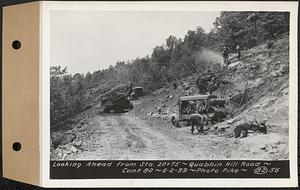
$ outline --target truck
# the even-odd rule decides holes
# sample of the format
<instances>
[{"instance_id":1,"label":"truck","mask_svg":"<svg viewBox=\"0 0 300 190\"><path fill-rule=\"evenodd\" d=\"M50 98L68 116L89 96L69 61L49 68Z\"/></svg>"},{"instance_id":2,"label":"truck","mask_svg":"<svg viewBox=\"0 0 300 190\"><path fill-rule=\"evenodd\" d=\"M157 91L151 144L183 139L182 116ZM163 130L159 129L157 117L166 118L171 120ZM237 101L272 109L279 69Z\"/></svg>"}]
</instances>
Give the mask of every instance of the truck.
<instances>
[{"instance_id":1,"label":"truck","mask_svg":"<svg viewBox=\"0 0 300 190\"><path fill-rule=\"evenodd\" d=\"M184 96L179 98L179 102L178 103L179 107L179 111L178 116L172 116L171 121L176 127L180 127L179 123L183 121L187 122L187 125L190 125L190 121L192 114L197 114L206 115L208 119L208 121L212 123L212 124L223 121L230 118L231 116L226 107L227 102L225 99L221 99L219 98L215 95L209 94L211 95L202 95Z\"/></svg>"},{"instance_id":2,"label":"truck","mask_svg":"<svg viewBox=\"0 0 300 190\"><path fill-rule=\"evenodd\" d=\"M132 89L132 93L130 95L130 99L133 100L137 100L139 96L140 97L144 95L144 88L142 87L135 87Z\"/></svg>"},{"instance_id":3,"label":"truck","mask_svg":"<svg viewBox=\"0 0 300 190\"><path fill-rule=\"evenodd\" d=\"M133 105L129 98L129 95L131 91L132 91L130 86L126 85L120 85L116 87L105 93L100 96L100 102L104 113L109 113L112 111L116 112L120 112L129 111L133 109Z\"/></svg>"}]
</instances>

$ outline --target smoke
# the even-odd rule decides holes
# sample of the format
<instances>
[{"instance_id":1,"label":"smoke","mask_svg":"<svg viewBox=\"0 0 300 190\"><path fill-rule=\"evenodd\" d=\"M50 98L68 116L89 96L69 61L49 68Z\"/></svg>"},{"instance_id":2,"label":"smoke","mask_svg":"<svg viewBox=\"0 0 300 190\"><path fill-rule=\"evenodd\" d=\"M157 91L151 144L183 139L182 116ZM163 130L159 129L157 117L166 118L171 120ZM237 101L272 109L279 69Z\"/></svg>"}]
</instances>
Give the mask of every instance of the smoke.
<instances>
[{"instance_id":1,"label":"smoke","mask_svg":"<svg viewBox=\"0 0 300 190\"><path fill-rule=\"evenodd\" d=\"M215 66L219 66L221 67L225 66L223 57L221 53L219 52L214 51L209 49L203 48L202 49L202 50L196 54L195 59L197 66L201 68L208 69L208 68L211 69L217 67Z\"/></svg>"}]
</instances>

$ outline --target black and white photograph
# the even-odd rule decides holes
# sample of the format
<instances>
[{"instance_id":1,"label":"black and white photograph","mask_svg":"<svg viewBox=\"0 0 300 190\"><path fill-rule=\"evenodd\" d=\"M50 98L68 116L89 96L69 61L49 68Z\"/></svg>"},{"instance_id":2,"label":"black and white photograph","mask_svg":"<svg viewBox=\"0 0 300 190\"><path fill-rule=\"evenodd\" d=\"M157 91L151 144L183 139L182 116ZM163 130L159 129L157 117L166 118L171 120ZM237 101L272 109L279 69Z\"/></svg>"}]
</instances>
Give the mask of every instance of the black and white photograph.
<instances>
[{"instance_id":1,"label":"black and white photograph","mask_svg":"<svg viewBox=\"0 0 300 190\"><path fill-rule=\"evenodd\" d=\"M12 3L3 7L3 51L3 109L2 136L3 178L46 188L256 188L275 188L298 187L298 131L298 19L298 2L282 1L93 1L44 1L31 2L16 4Z\"/></svg>"},{"instance_id":2,"label":"black and white photograph","mask_svg":"<svg viewBox=\"0 0 300 190\"><path fill-rule=\"evenodd\" d=\"M227 160L289 160L289 76L290 12L254 11L94 11L75 11L55 10L50 13L50 124L50 137L51 160Z\"/></svg>"}]
</instances>

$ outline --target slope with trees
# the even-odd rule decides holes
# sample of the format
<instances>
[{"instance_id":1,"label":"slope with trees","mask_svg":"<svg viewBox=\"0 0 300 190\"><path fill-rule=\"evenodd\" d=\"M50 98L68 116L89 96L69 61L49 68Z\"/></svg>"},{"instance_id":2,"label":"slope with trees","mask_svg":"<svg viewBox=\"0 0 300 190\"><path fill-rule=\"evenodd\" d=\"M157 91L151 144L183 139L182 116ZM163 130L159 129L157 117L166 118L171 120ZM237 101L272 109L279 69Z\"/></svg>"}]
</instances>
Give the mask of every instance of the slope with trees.
<instances>
[{"instance_id":1,"label":"slope with trees","mask_svg":"<svg viewBox=\"0 0 300 190\"><path fill-rule=\"evenodd\" d=\"M213 66L214 61L208 54L200 52L211 50L220 53L224 45L228 45L232 53L238 43L244 50L266 41L270 40L284 33L288 32L289 24L289 14L285 12L221 12L220 16L216 18L213 29L209 33L205 33L204 28L199 27L194 30L189 30L183 39L170 35L166 40L165 44L159 45L153 48L151 55L127 61L120 61L106 69L97 71L83 75L78 73L73 75L67 72L67 68L63 68L59 66L52 66L50 69L50 109L51 127L76 115L96 104L95 100L102 94L108 91L115 86L126 83L131 83L134 85L143 86L145 90L148 94L171 83L182 79L195 73L201 74Z\"/></svg>"}]
</instances>

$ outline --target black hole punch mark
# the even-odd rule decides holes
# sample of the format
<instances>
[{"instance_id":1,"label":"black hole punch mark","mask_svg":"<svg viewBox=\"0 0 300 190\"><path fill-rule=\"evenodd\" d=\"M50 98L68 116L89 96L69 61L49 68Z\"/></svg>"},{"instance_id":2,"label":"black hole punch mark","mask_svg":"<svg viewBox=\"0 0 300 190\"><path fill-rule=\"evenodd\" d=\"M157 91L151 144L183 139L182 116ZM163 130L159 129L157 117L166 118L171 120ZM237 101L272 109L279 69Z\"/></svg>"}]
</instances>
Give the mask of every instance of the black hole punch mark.
<instances>
[{"instance_id":1,"label":"black hole punch mark","mask_svg":"<svg viewBox=\"0 0 300 190\"><path fill-rule=\"evenodd\" d=\"M21 42L17 40L16 40L12 42L12 47L15 49L20 49L21 47Z\"/></svg>"},{"instance_id":2,"label":"black hole punch mark","mask_svg":"<svg viewBox=\"0 0 300 190\"><path fill-rule=\"evenodd\" d=\"M21 143L19 142L14 142L12 146L12 147L14 151L18 151L21 150Z\"/></svg>"}]
</instances>

